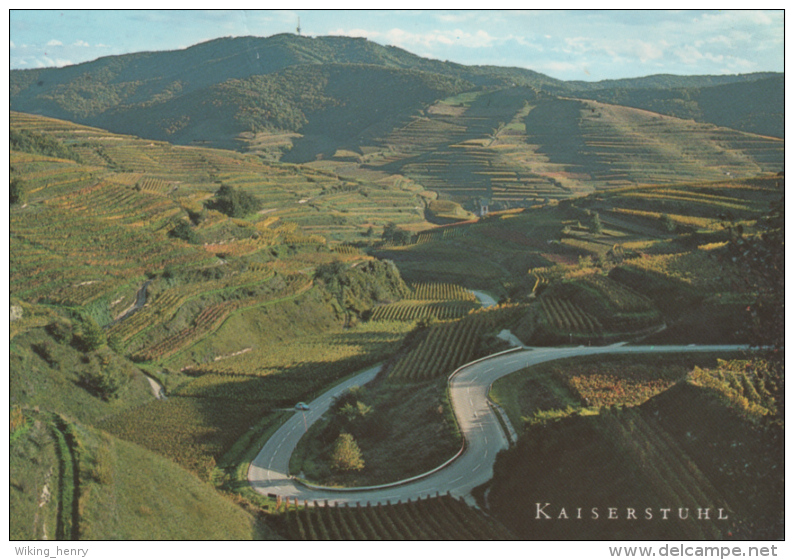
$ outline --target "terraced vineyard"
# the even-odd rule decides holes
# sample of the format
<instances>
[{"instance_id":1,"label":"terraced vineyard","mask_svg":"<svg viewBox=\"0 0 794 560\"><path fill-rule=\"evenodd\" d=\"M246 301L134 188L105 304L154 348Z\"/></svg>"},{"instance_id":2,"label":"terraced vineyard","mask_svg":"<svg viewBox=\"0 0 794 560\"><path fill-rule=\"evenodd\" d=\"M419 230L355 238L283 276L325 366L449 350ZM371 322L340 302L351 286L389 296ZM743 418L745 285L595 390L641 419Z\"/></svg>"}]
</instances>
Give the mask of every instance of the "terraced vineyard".
<instances>
[{"instance_id":1,"label":"terraced vineyard","mask_svg":"<svg viewBox=\"0 0 794 560\"><path fill-rule=\"evenodd\" d=\"M583 335L588 336L592 335L596 336L602 332L603 328L598 319L586 313L578 306L567 300L550 297L551 298L541 298L541 304L544 315L544 320L552 327L562 332L576 333L577 336Z\"/></svg>"},{"instance_id":2,"label":"terraced vineyard","mask_svg":"<svg viewBox=\"0 0 794 560\"><path fill-rule=\"evenodd\" d=\"M547 288L532 307L532 311L525 320L536 323L530 330L536 343L571 343L575 341L601 341L642 331L661 324L661 314L649 298L606 276L590 274L562 283L556 283ZM541 282L537 276L534 283Z\"/></svg>"},{"instance_id":3,"label":"terraced vineyard","mask_svg":"<svg viewBox=\"0 0 794 560\"><path fill-rule=\"evenodd\" d=\"M21 152L11 154L12 176L23 180L26 204L13 206L10 220L11 240L10 287L14 297L79 307L92 306L96 320L141 361L165 359L217 329L232 312L267 302L268 296L238 299L232 303L215 303L194 315L194 323L169 332L158 332L184 308L220 290L266 282L277 272L288 277L300 269L336 258L351 259L361 254L347 244L332 252L327 234L343 239L358 238L365 229L397 218L394 211L415 207L417 187L398 176L376 185L353 185L332 173L284 164L266 164L257 158L220 150L175 147L163 142L152 142L48 118L11 113L11 129L46 136L71 148L81 162ZM247 257L244 274L221 281L181 284L160 294L122 323L110 324L132 305L137 291L149 277L171 270L199 270L220 265L217 257ZM257 196L266 191L268 208L247 219L231 218L203 207L221 182ZM271 251L306 252L301 264L264 264L272 258ZM188 222L200 242L187 243L174 239L169 232L180 222ZM317 214L329 215L348 213L339 229L333 220L322 226ZM351 194L366 202L355 219L349 220L354 206Z\"/></svg>"},{"instance_id":4,"label":"terraced vineyard","mask_svg":"<svg viewBox=\"0 0 794 560\"><path fill-rule=\"evenodd\" d=\"M638 463L651 468L655 494L663 501L674 500L668 503L708 503L714 508L722 508L728 517L733 513L721 493L703 473L674 438L656 421L631 409L617 413L608 413L601 416L603 420L601 424L606 436L616 444L628 458ZM708 525L704 527L690 526L688 532L690 538L718 538L722 535L716 527Z\"/></svg>"},{"instance_id":5,"label":"terraced vineyard","mask_svg":"<svg viewBox=\"0 0 794 560\"><path fill-rule=\"evenodd\" d=\"M524 539L572 538L566 527L554 527L512 507L516 500L543 500L551 504L578 501L585 511L596 506L600 515L606 502L632 507L632 503L675 503L682 516L675 515L676 509L658 525L662 511L652 507L652 517L640 527L631 521L611 520L601 526L595 522L582 527L586 539L615 534L616 530L634 531L646 538L660 537L672 529L684 538L701 539L741 538L751 533L778 534L783 523L768 515L770 502L782 506L782 498L775 498L784 481L775 472L783 459L782 449L775 450L778 433L758 428L775 414L769 365L765 360L719 359L717 354L605 356L597 361L579 358L536 366L515 377L505 377L494 384L492 395L517 422L526 422L526 431L518 443L497 460L490 498L494 515ZM709 522L692 523L694 511L710 508ZM593 483L604 491L593 495ZM754 521L763 517L765 522L757 526Z\"/></svg>"},{"instance_id":6,"label":"terraced vineyard","mask_svg":"<svg viewBox=\"0 0 794 560\"><path fill-rule=\"evenodd\" d=\"M443 301L451 301L455 300L464 301L475 301L476 297L472 292L458 285L443 283L434 283L417 283L412 286L414 298L418 300Z\"/></svg>"},{"instance_id":7,"label":"terraced vineyard","mask_svg":"<svg viewBox=\"0 0 794 560\"><path fill-rule=\"evenodd\" d=\"M540 173L525 161L533 152L526 144L520 121L529 112L536 93L518 88L514 91L452 98L438 103L429 109L426 116L391 134L381 141L409 159L405 165L400 166L401 155L393 155L381 164L388 168L396 169L432 190L454 199L465 200L476 197L485 197L495 202L510 205L521 205L550 198L567 198L572 192L551 175ZM378 162L370 162L376 169ZM510 121L506 127L503 120Z\"/></svg>"},{"instance_id":8,"label":"terraced vineyard","mask_svg":"<svg viewBox=\"0 0 794 560\"><path fill-rule=\"evenodd\" d=\"M658 229L663 229L662 217L667 217L674 226L682 229L707 230L717 231L721 229L721 217L729 214L739 219L750 218L766 210L779 195L781 179L774 177L741 180L689 183L671 186L652 186L636 188L617 189L603 195L609 206L602 211L602 218L605 224L613 223L629 227L633 224Z\"/></svg>"},{"instance_id":9,"label":"terraced vineyard","mask_svg":"<svg viewBox=\"0 0 794 560\"><path fill-rule=\"evenodd\" d=\"M482 196L499 206L523 206L589 192L640 184L674 184L683 181L717 181L726 176L747 177L779 168L783 158L783 141L752 135L628 108L574 99L536 99L534 92L518 90L512 92L474 95L462 100L455 98L441 102L430 108L426 116L384 138L382 142L398 152L380 164L387 168L400 171L430 189L461 202ZM367 163L377 169L378 162Z\"/></svg>"},{"instance_id":10,"label":"terraced vineyard","mask_svg":"<svg viewBox=\"0 0 794 560\"><path fill-rule=\"evenodd\" d=\"M198 315L191 326L169 335L155 344L151 344L139 353L134 355L133 359L140 361L150 361L164 359L192 344L201 338L218 329L231 314L240 309L259 305L274 299L273 294L267 294L239 300L229 301L204 307ZM294 296L311 288L311 283L300 277L291 278L285 289L277 294L281 297Z\"/></svg>"},{"instance_id":11,"label":"terraced vineyard","mask_svg":"<svg viewBox=\"0 0 794 560\"><path fill-rule=\"evenodd\" d=\"M351 507L338 506L316 507L300 507L287 501L279 505L279 520L289 538L297 540L509 540L513 537L501 524L462 502L449 496L440 496L387 505L371 505Z\"/></svg>"},{"instance_id":12,"label":"terraced vineyard","mask_svg":"<svg viewBox=\"0 0 794 560\"><path fill-rule=\"evenodd\" d=\"M53 119L11 112L11 128L50 136L70 147L81 159L81 164L71 161L19 153L11 156L12 173L25 177L29 203L38 200L42 188L47 187L46 199L97 185L102 177L106 183L105 194L125 220L149 227L158 225L149 222L154 219L164 226L168 218L184 216L185 211L198 211L221 183L255 195L267 194L267 207L262 210L262 218L277 219L306 227L306 238L340 241L358 240L371 227L381 227L390 222L401 224L424 223L419 194L422 189L403 177L378 173L367 179L345 180L334 172L287 164L263 162L260 158L234 152L194 147L188 148L121 135ZM161 213L153 216L154 208L146 210L137 206L138 201L123 188L150 199L149 206L161 205ZM210 213L203 229L224 224L225 220ZM91 191L86 191L87 200L91 199Z\"/></svg>"},{"instance_id":13,"label":"terraced vineyard","mask_svg":"<svg viewBox=\"0 0 794 560\"><path fill-rule=\"evenodd\" d=\"M380 321L412 321L431 318L444 321L461 317L477 308L476 304L469 302L426 302L419 300L408 300L402 302L384 305L376 308L371 316L371 320Z\"/></svg>"},{"instance_id":14,"label":"terraced vineyard","mask_svg":"<svg viewBox=\"0 0 794 560\"><path fill-rule=\"evenodd\" d=\"M169 264L176 266L197 265L207 261L207 255L196 248L167 242L164 234L155 237L136 226L121 226L110 222L107 216L77 213L53 204L13 210L11 217L11 246L10 281L12 293L20 297L83 305L102 297L109 297L128 284L131 279L140 278L146 270L160 270ZM56 224L58 228L41 228L42 223Z\"/></svg>"},{"instance_id":15,"label":"terraced vineyard","mask_svg":"<svg viewBox=\"0 0 794 560\"><path fill-rule=\"evenodd\" d=\"M20 538L173 538L223 534L307 540L488 540L522 538L570 538L557 525L536 530L532 504L639 505L721 508L737 519L728 531L711 523L651 526L650 538L724 539L775 535L782 522L782 462L777 455L783 419L775 364L716 361L718 369L685 369L660 357L556 362L499 386L507 414L527 431L497 461L490 485L471 492L507 526L449 494L384 504L297 503L262 491L249 467L283 421L299 423L295 402L311 403L341 381L375 380L342 396L314 427L308 425L287 472L324 484L362 486L400 480L437 467L461 448L447 377L466 363L515 345L604 345L641 336L659 344L743 343L760 293L753 270L732 266L727 222L741 226L747 242L782 242L782 216L774 209L784 193L784 140L574 97L580 87L524 70L455 66L349 38L283 36L218 40L166 54L150 78L146 66L158 53L105 58L69 69L12 71L12 107L108 123L115 130L159 133L156 141L16 111L10 113L9 289L11 300L11 439L16 455L11 485ZM720 105L698 92L699 101L681 111L724 110L742 127L770 130L783 106L758 110L758 101ZM347 473L331 455L342 432L354 439L365 461ZM748 89L776 99L776 86L756 75L724 78L762 82ZM466 454L464 462L489 460L499 441L488 431L488 453ZM652 77L651 83L707 83L703 78ZM483 309L472 290L483 290L502 303ZM570 523L582 535L600 537L597 524ZM635 534L610 520L611 537ZM245 76L254 59L262 75ZM184 53L200 55L186 66ZM516 367L497 357L496 367Z\"/></svg>"},{"instance_id":16,"label":"terraced vineyard","mask_svg":"<svg viewBox=\"0 0 794 560\"><path fill-rule=\"evenodd\" d=\"M456 321L446 322L431 325L424 334L418 343L395 361L388 371L388 379L410 381L421 381L451 374L456 368L482 355L482 337L487 333L497 330L499 325L514 318L520 312L521 306L504 306L475 311Z\"/></svg>"},{"instance_id":17,"label":"terraced vineyard","mask_svg":"<svg viewBox=\"0 0 794 560\"><path fill-rule=\"evenodd\" d=\"M452 226L423 231L419 232L416 239L416 244L427 243L436 240L446 240L465 237L468 231L466 226L455 225L457 226Z\"/></svg>"},{"instance_id":18,"label":"terraced vineyard","mask_svg":"<svg viewBox=\"0 0 794 560\"><path fill-rule=\"evenodd\" d=\"M558 99L543 102L530 112L525 120L530 143L539 145L552 162L564 163L579 159L590 170L590 183L598 189L613 188L632 183L679 183L683 180L702 181L719 180L726 175L745 177L774 169L768 165L781 160L783 141L750 135L716 127L653 114L649 112L588 101ZM750 164L743 154L752 154L754 162Z\"/></svg>"}]
</instances>

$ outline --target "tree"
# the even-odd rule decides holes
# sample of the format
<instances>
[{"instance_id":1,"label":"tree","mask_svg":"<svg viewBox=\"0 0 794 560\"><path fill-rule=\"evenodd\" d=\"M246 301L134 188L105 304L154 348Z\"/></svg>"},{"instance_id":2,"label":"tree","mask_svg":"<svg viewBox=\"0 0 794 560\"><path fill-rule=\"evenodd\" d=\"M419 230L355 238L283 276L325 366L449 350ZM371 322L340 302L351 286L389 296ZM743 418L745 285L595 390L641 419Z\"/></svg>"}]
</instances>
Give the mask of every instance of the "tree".
<instances>
[{"instance_id":1,"label":"tree","mask_svg":"<svg viewBox=\"0 0 794 560\"><path fill-rule=\"evenodd\" d=\"M339 413L347 422L352 423L361 418L366 418L372 411L372 407L360 401L356 401L355 404L349 402L347 403L339 409Z\"/></svg>"},{"instance_id":2,"label":"tree","mask_svg":"<svg viewBox=\"0 0 794 560\"><path fill-rule=\"evenodd\" d=\"M603 228L598 212L595 212L592 214L591 231L596 234L602 234Z\"/></svg>"},{"instance_id":3,"label":"tree","mask_svg":"<svg viewBox=\"0 0 794 560\"><path fill-rule=\"evenodd\" d=\"M393 243L397 245L404 245L409 243L411 239L411 235L408 231L401 229L395 224L393 222L389 222L384 228L382 236L383 241Z\"/></svg>"},{"instance_id":4,"label":"tree","mask_svg":"<svg viewBox=\"0 0 794 560\"><path fill-rule=\"evenodd\" d=\"M671 233L675 232L677 227L676 224L668 214L662 214L659 219L665 231Z\"/></svg>"},{"instance_id":5,"label":"tree","mask_svg":"<svg viewBox=\"0 0 794 560\"><path fill-rule=\"evenodd\" d=\"M258 198L246 192L237 190L230 186L226 185L222 185L218 190L212 200L206 204L208 208L217 210L231 217L241 218L262 208L262 201Z\"/></svg>"},{"instance_id":6,"label":"tree","mask_svg":"<svg viewBox=\"0 0 794 560\"><path fill-rule=\"evenodd\" d=\"M171 236L186 241L192 244L196 244L200 242L199 236L195 232L191 226L185 220L179 220L169 234Z\"/></svg>"},{"instance_id":7,"label":"tree","mask_svg":"<svg viewBox=\"0 0 794 560\"><path fill-rule=\"evenodd\" d=\"M102 366L91 360L87 366L78 374L79 384L92 394L106 401L117 398L128 381L128 376L112 363Z\"/></svg>"},{"instance_id":8,"label":"tree","mask_svg":"<svg viewBox=\"0 0 794 560\"><path fill-rule=\"evenodd\" d=\"M360 470L364 468L364 462L361 451L352 435L348 433L341 433L335 444L331 459L332 466L335 470L342 471L349 471Z\"/></svg>"},{"instance_id":9,"label":"tree","mask_svg":"<svg viewBox=\"0 0 794 560\"><path fill-rule=\"evenodd\" d=\"M19 177L15 177L10 179L10 204L23 204L26 199L26 189L23 181Z\"/></svg>"}]
</instances>

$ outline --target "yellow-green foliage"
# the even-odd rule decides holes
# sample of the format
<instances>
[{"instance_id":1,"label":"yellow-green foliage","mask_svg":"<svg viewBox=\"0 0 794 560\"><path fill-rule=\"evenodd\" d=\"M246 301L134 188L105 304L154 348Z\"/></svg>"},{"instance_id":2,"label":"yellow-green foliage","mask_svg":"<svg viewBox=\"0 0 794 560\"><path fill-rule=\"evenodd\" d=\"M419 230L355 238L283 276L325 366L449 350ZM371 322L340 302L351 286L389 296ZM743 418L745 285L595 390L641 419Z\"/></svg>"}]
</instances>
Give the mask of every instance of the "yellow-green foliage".
<instances>
[{"instance_id":1,"label":"yellow-green foliage","mask_svg":"<svg viewBox=\"0 0 794 560\"><path fill-rule=\"evenodd\" d=\"M570 389L575 394L589 407L607 407L615 405L639 405L670 387L682 376L684 369L679 365L659 365L651 368L648 364L608 363L597 365L583 365L574 369L558 369L556 373Z\"/></svg>"},{"instance_id":2,"label":"yellow-green foliage","mask_svg":"<svg viewBox=\"0 0 794 560\"><path fill-rule=\"evenodd\" d=\"M687 226L692 226L704 229L719 229L719 222L713 218L673 214L665 214L676 224ZM611 211L622 214L658 220L666 213L660 212L656 212L619 208L615 208Z\"/></svg>"},{"instance_id":3,"label":"yellow-green foliage","mask_svg":"<svg viewBox=\"0 0 794 560\"><path fill-rule=\"evenodd\" d=\"M575 358L539 364L496 381L493 386L490 396L505 409L510 418L516 425L567 416L584 408L596 409L613 406L638 406L685 378L695 366L709 367L715 363L712 356L658 354L637 356L602 356L595 363L592 358Z\"/></svg>"},{"instance_id":4,"label":"yellow-green foliage","mask_svg":"<svg viewBox=\"0 0 794 560\"><path fill-rule=\"evenodd\" d=\"M722 265L711 250L701 250L665 255L647 255L642 258L633 259L625 262L635 267L660 273L673 279L682 281L694 287L713 291L734 290L741 287L742 282L736 271Z\"/></svg>"},{"instance_id":5,"label":"yellow-green foliage","mask_svg":"<svg viewBox=\"0 0 794 560\"><path fill-rule=\"evenodd\" d=\"M697 386L708 388L714 391L745 415L756 421L767 415L776 414L776 405L770 384L771 378L771 370L769 364L763 361L753 360L719 360L716 368L704 369L696 366L687 377L687 381Z\"/></svg>"},{"instance_id":6,"label":"yellow-green foliage","mask_svg":"<svg viewBox=\"0 0 794 560\"><path fill-rule=\"evenodd\" d=\"M429 283L418 283L412 285L413 293L413 298L417 300L442 301L451 301L455 300L470 301L476 301L475 295L470 291L461 286L447 283L437 283L431 282Z\"/></svg>"},{"instance_id":7,"label":"yellow-green foliage","mask_svg":"<svg viewBox=\"0 0 794 560\"><path fill-rule=\"evenodd\" d=\"M430 318L441 320L457 319L478 306L473 302L430 302L418 300L404 300L404 301L376 307L370 319L380 321L385 320L412 321Z\"/></svg>"},{"instance_id":8,"label":"yellow-green foliage","mask_svg":"<svg viewBox=\"0 0 794 560\"><path fill-rule=\"evenodd\" d=\"M436 216L440 218L465 220L474 218L473 214L463 209L459 203L447 200L431 200L428 204L428 209Z\"/></svg>"}]
</instances>

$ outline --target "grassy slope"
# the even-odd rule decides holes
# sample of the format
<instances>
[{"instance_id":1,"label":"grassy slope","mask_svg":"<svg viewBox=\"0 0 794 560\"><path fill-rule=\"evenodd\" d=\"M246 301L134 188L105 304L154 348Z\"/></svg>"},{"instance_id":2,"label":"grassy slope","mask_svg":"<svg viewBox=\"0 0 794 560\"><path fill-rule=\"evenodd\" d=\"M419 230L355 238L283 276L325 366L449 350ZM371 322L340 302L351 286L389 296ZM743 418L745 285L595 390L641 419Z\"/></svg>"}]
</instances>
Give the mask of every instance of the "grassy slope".
<instances>
[{"instance_id":1,"label":"grassy slope","mask_svg":"<svg viewBox=\"0 0 794 560\"><path fill-rule=\"evenodd\" d=\"M50 539L55 537L57 524L59 480L58 471L58 458L52 435L46 424L40 421L29 421L24 434L10 444L9 451L9 510L14 514L10 516L9 537L13 540L27 540Z\"/></svg>"},{"instance_id":2,"label":"grassy slope","mask_svg":"<svg viewBox=\"0 0 794 560\"><path fill-rule=\"evenodd\" d=\"M34 329L13 339L10 345L10 402L27 408L39 407L44 410L55 412L85 423L93 423L104 417L132 407L143 405L154 398L143 374L133 365L118 357L111 358L129 377L129 381L117 400L105 401L93 395L78 385L78 375L86 366L84 359L86 355L65 344L55 342L43 329ZM58 363L54 367L32 349L44 343L52 347L51 358ZM105 348L100 354L110 354Z\"/></svg>"},{"instance_id":3,"label":"grassy slope","mask_svg":"<svg viewBox=\"0 0 794 560\"><path fill-rule=\"evenodd\" d=\"M165 401L154 401L149 385L137 368L118 357L110 358L131 375L128 384L117 399L107 402L89 393L77 384L77 376L84 366L84 354L65 344L58 344L41 329L32 329L13 338L11 345L11 402L29 411L34 408L57 413L72 420L81 444L80 460L79 533L83 539L246 539L274 536L237 505L222 497L209 485L167 459L137 446L109 436L90 427L122 412ZM12 538L31 539L55 536L57 511L59 506L59 457L51 428L35 414L27 431L10 447L11 505L15 520L12 529ZM50 342L50 357L59 364L54 367L31 348ZM97 468L97 456L102 456L102 469Z\"/></svg>"},{"instance_id":4,"label":"grassy slope","mask_svg":"<svg viewBox=\"0 0 794 560\"><path fill-rule=\"evenodd\" d=\"M95 453L102 447L105 473L100 483L94 480L83 486L82 493L89 499L82 513L82 532L85 539L157 540L245 540L255 538L277 538L238 505L218 494L215 488L162 457L133 444L91 431L83 434L88 450Z\"/></svg>"}]
</instances>

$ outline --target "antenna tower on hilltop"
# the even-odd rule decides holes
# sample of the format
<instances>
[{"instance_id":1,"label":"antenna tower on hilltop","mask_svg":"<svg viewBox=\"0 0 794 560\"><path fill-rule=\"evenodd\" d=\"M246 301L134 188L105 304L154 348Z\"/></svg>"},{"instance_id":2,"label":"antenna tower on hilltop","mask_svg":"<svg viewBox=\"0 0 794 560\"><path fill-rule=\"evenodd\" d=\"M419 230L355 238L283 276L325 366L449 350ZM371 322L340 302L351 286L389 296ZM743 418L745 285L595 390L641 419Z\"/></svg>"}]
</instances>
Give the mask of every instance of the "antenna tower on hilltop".
<instances>
[{"instance_id":1,"label":"antenna tower on hilltop","mask_svg":"<svg viewBox=\"0 0 794 560\"><path fill-rule=\"evenodd\" d=\"M298 15L298 22L296 31L299 36L301 35L300 18Z\"/></svg>"}]
</instances>

